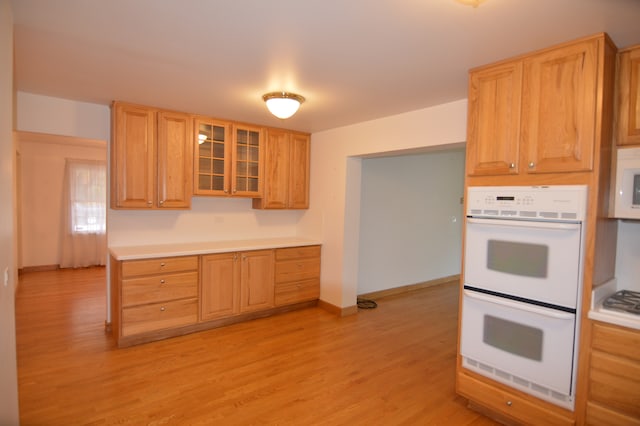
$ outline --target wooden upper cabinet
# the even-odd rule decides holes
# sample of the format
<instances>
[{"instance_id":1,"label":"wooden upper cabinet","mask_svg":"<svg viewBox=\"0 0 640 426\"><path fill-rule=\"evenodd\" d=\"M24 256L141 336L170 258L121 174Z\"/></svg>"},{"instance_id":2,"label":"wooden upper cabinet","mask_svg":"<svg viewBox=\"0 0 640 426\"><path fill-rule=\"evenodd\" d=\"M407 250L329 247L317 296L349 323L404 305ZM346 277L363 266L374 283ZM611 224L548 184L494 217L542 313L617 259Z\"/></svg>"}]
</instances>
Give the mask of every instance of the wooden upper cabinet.
<instances>
[{"instance_id":1,"label":"wooden upper cabinet","mask_svg":"<svg viewBox=\"0 0 640 426\"><path fill-rule=\"evenodd\" d=\"M234 124L231 129L233 134L232 143L231 184L231 195L245 197L260 197L262 192L262 176L263 172L262 168L264 152L263 153L262 128L248 125Z\"/></svg>"},{"instance_id":2,"label":"wooden upper cabinet","mask_svg":"<svg viewBox=\"0 0 640 426\"><path fill-rule=\"evenodd\" d=\"M604 33L495 64L471 70L469 82L469 101L467 151L467 172L468 176L505 175L589 171L593 169L594 150L602 135L598 134L605 97L602 93L606 84L607 62L614 56L615 48Z\"/></svg>"},{"instance_id":3,"label":"wooden upper cabinet","mask_svg":"<svg viewBox=\"0 0 640 426\"><path fill-rule=\"evenodd\" d=\"M232 148L231 137L231 124L226 122L202 118L196 118L194 126L195 130L194 185L194 194L199 195L228 196L231 191L231 152Z\"/></svg>"},{"instance_id":4,"label":"wooden upper cabinet","mask_svg":"<svg viewBox=\"0 0 640 426\"><path fill-rule=\"evenodd\" d=\"M516 61L479 70L471 73L469 81L467 154L467 175L488 175L518 173L520 115L522 76L522 61Z\"/></svg>"},{"instance_id":5,"label":"wooden upper cabinet","mask_svg":"<svg viewBox=\"0 0 640 426\"><path fill-rule=\"evenodd\" d=\"M161 111L157 115L158 131L157 143L158 197L158 206L166 208L186 208L190 207L193 189L192 182L193 167L192 140L192 121L190 115L178 113Z\"/></svg>"},{"instance_id":6,"label":"wooden upper cabinet","mask_svg":"<svg viewBox=\"0 0 640 426\"><path fill-rule=\"evenodd\" d=\"M616 95L617 99L616 114L617 128L616 143L621 146L628 145L640 145L640 45L636 45L620 51L617 58L618 70Z\"/></svg>"},{"instance_id":7,"label":"wooden upper cabinet","mask_svg":"<svg viewBox=\"0 0 640 426\"><path fill-rule=\"evenodd\" d=\"M310 150L310 138L308 134L294 132L278 129L266 129L264 164L264 181L262 198L253 200L253 207L257 209L307 209L309 204L309 172Z\"/></svg>"},{"instance_id":8,"label":"wooden upper cabinet","mask_svg":"<svg viewBox=\"0 0 640 426\"><path fill-rule=\"evenodd\" d=\"M155 111L142 107L123 104L114 104L112 111L111 184L111 208L152 208L154 201L154 178L156 174L155 149Z\"/></svg>"},{"instance_id":9,"label":"wooden upper cabinet","mask_svg":"<svg viewBox=\"0 0 640 426\"><path fill-rule=\"evenodd\" d=\"M598 85L599 52L605 52L601 46L604 40L596 38L544 52L524 60L524 73L521 139L523 143L527 172L536 173L586 171L592 170L595 142Z\"/></svg>"},{"instance_id":10,"label":"wooden upper cabinet","mask_svg":"<svg viewBox=\"0 0 640 426\"><path fill-rule=\"evenodd\" d=\"M114 102L112 109L111 190L111 207L115 209L151 209L158 208L181 209L190 207L192 191L192 127L190 115L186 114L163 111L142 106Z\"/></svg>"}]
</instances>

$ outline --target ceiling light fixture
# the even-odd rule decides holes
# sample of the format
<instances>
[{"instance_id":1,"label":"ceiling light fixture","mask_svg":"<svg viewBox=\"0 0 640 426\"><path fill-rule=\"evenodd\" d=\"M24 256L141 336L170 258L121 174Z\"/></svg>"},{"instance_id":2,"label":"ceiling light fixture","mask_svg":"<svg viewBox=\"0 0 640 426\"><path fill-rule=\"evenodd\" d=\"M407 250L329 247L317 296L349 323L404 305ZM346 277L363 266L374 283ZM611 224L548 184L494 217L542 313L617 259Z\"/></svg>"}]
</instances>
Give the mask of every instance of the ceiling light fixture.
<instances>
[{"instance_id":1,"label":"ceiling light fixture","mask_svg":"<svg viewBox=\"0 0 640 426\"><path fill-rule=\"evenodd\" d=\"M286 119L294 115L298 109L301 103L305 102L305 98L299 95L287 92L273 92L263 95L263 99L266 103L268 109L273 115L281 119Z\"/></svg>"},{"instance_id":2,"label":"ceiling light fixture","mask_svg":"<svg viewBox=\"0 0 640 426\"><path fill-rule=\"evenodd\" d=\"M462 4L467 5L474 7L474 8L479 6L479 5L485 1L486 0L455 0Z\"/></svg>"}]
</instances>

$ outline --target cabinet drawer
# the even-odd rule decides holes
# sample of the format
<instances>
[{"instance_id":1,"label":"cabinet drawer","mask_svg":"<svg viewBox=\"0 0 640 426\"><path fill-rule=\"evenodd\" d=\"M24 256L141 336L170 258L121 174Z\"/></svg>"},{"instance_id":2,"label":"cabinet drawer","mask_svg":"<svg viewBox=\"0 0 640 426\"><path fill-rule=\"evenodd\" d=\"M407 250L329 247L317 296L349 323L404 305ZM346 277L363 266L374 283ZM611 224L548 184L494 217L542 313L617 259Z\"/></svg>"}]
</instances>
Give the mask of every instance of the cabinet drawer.
<instances>
[{"instance_id":1,"label":"cabinet drawer","mask_svg":"<svg viewBox=\"0 0 640 426\"><path fill-rule=\"evenodd\" d=\"M598 350L609 353L621 356L640 362L640 331L633 330L615 326L594 322L593 326L592 349Z\"/></svg>"},{"instance_id":2,"label":"cabinet drawer","mask_svg":"<svg viewBox=\"0 0 640 426\"><path fill-rule=\"evenodd\" d=\"M290 304L318 299L320 294L320 283L318 278L309 280L297 282L283 283L279 283L275 285L275 305L280 306Z\"/></svg>"},{"instance_id":3,"label":"cabinet drawer","mask_svg":"<svg viewBox=\"0 0 640 426\"><path fill-rule=\"evenodd\" d=\"M609 408L640 419L640 364L629 359L593 350L592 353L589 380L589 400L597 402Z\"/></svg>"},{"instance_id":4,"label":"cabinet drawer","mask_svg":"<svg viewBox=\"0 0 640 426\"><path fill-rule=\"evenodd\" d=\"M186 272L175 274L162 274L145 277L126 279L122 281L122 306L126 307L130 306L184 298L197 297L198 287L198 272Z\"/></svg>"},{"instance_id":5,"label":"cabinet drawer","mask_svg":"<svg viewBox=\"0 0 640 426\"><path fill-rule=\"evenodd\" d=\"M183 257L173 257L126 261L122 262L122 277L127 278L132 276L136 276L172 272L189 271L198 269L198 256L187 256Z\"/></svg>"},{"instance_id":6,"label":"cabinet drawer","mask_svg":"<svg viewBox=\"0 0 640 426\"><path fill-rule=\"evenodd\" d=\"M537 403L526 399L464 374L457 373L457 391L462 395L488 408L493 411L516 421L528 424L551 425L574 425L575 421L569 414L565 415L561 412L545 408L545 403L541 401Z\"/></svg>"},{"instance_id":7,"label":"cabinet drawer","mask_svg":"<svg viewBox=\"0 0 640 426\"><path fill-rule=\"evenodd\" d=\"M321 248L318 244L314 246L306 246L286 248L276 249L276 261L285 260L314 257L320 258Z\"/></svg>"},{"instance_id":8,"label":"cabinet drawer","mask_svg":"<svg viewBox=\"0 0 640 426\"><path fill-rule=\"evenodd\" d=\"M198 307L197 298L185 299L162 303L151 304L126 308L122 309L122 336L128 336L148 332L193 324L197 323L197 311Z\"/></svg>"},{"instance_id":9,"label":"cabinet drawer","mask_svg":"<svg viewBox=\"0 0 640 426\"><path fill-rule=\"evenodd\" d=\"M586 424L596 426L604 425L613 426L631 426L633 425L640 426L640 418L633 418L596 403L589 401L587 403L586 420Z\"/></svg>"},{"instance_id":10,"label":"cabinet drawer","mask_svg":"<svg viewBox=\"0 0 640 426\"><path fill-rule=\"evenodd\" d=\"M275 283L298 281L314 278L318 278L320 274L320 258L309 258L307 259L302 259L283 262L276 262L275 269Z\"/></svg>"}]
</instances>

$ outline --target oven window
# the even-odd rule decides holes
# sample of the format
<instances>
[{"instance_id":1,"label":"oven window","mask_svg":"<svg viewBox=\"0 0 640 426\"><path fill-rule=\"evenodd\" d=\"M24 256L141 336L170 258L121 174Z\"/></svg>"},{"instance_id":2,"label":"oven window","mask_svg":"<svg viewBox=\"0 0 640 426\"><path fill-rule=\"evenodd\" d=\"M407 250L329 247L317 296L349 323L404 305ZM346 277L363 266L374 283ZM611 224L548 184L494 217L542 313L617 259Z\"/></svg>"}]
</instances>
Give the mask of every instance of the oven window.
<instances>
[{"instance_id":1,"label":"oven window","mask_svg":"<svg viewBox=\"0 0 640 426\"><path fill-rule=\"evenodd\" d=\"M522 276L538 278L546 278L548 269L548 246L539 244L522 243L518 242L497 240L488 240L487 255L487 268L491 270Z\"/></svg>"},{"instance_id":2,"label":"oven window","mask_svg":"<svg viewBox=\"0 0 640 426\"><path fill-rule=\"evenodd\" d=\"M485 315L483 327L483 342L487 344L512 354L524 357L533 360L538 361L542 361L543 337L543 332L541 329L495 317L490 315Z\"/></svg>"}]
</instances>

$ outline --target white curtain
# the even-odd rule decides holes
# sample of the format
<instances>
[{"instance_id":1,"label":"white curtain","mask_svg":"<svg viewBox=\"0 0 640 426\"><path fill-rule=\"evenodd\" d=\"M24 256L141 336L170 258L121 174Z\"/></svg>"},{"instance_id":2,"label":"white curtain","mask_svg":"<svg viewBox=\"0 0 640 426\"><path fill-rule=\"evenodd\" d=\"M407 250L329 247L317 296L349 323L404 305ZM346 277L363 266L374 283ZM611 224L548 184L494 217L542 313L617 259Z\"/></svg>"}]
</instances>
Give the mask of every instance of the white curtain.
<instances>
[{"instance_id":1,"label":"white curtain","mask_svg":"<svg viewBox=\"0 0 640 426\"><path fill-rule=\"evenodd\" d=\"M94 265L105 265L107 258L106 227L106 162L94 160L84 160L66 159L63 195L63 201L61 259L60 268L71 268L86 267Z\"/></svg>"}]
</instances>

